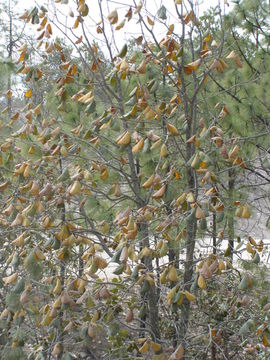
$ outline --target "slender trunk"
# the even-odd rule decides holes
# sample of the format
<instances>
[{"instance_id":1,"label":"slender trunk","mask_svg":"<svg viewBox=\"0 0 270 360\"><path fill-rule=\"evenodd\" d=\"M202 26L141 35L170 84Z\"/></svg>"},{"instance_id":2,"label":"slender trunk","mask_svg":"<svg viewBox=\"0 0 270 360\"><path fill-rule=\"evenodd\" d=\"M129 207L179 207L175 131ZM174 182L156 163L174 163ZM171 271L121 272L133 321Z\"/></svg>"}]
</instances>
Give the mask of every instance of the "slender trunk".
<instances>
[{"instance_id":1,"label":"slender trunk","mask_svg":"<svg viewBox=\"0 0 270 360\"><path fill-rule=\"evenodd\" d=\"M233 197L233 193L235 182L235 174L233 169L229 169L228 176L229 174L228 187L229 207L228 227L228 240L229 240L228 245L230 252L230 256L232 262L233 260L234 240L234 216Z\"/></svg>"},{"instance_id":2,"label":"slender trunk","mask_svg":"<svg viewBox=\"0 0 270 360\"><path fill-rule=\"evenodd\" d=\"M179 250L175 248L171 242L169 242L169 251L168 255L169 259L169 263L174 265L174 267L179 269ZM178 339L178 335L177 326L175 326L172 330L172 338L173 346L176 347L177 345ZM172 314L174 319L174 323L177 324L179 323L179 314L180 313L176 312ZM171 213L171 209L169 208L167 208L167 215L169 216ZM170 288L172 288L176 285L173 283L172 283L170 284Z\"/></svg>"},{"instance_id":3,"label":"slender trunk","mask_svg":"<svg viewBox=\"0 0 270 360\"><path fill-rule=\"evenodd\" d=\"M62 350L60 354L57 357L58 360L60 360L62 357L63 353L63 349L64 335L62 331L63 327L64 316L64 312L62 309L59 315L61 325L60 328L58 336L58 341L61 345ZM61 260L60 267L60 278L62 290L64 289L65 283L65 260ZM61 210L62 212L62 223L64 223L66 219L66 214L65 205L63 202ZM62 163L61 159L59 159L60 173L64 172L63 171Z\"/></svg>"},{"instance_id":4,"label":"slender trunk","mask_svg":"<svg viewBox=\"0 0 270 360\"><path fill-rule=\"evenodd\" d=\"M158 296L157 287L154 285L150 286L149 290L146 295L145 300L147 299L148 307L148 313L149 319L153 340L159 340L160 338L159 320L158 313L159 315L158 302ZM140 226L141 228L142 241L144 247L150 247L149 234L148 226L147 222L142 222ZM143 262L145 267L148 272L153 272L152 257L148 256L143 258Z\"/></svg>"},{"instance_id":5,"label":"slender trunk","mask_svg":"<svg viewBox=\"0 0 270 360\"><path fill-rule=\"evenodd\" d=\"M146 300L148 305L148 314L152 336L155 341L160 340L160 333L158 316L159 314L157 300L158 302L158 293L156 285L152 285L149 290L146 294L142 296L141 302L144 306ZM139 208L144 207L146 205L144 201L141 197L140 190L140 181L139 177L140 167L139 161L135 161L132 151L131 145L128 145L127 150L130 171L130 175L134 194L136 198L137 202ZM145 247L150 248L150 244L149 231L147 222L142 222L140 225L140 230L142 241L139 243ZM123 97L120 80L118 77L118 91L120 100L119 102L121 115L124 116L125 112L124 110ZM148 257L144 257L142 261L148 272L153 272L152 256ZM123 126L125 130L129 130L129 127L126 121L123 121ZM142 320L140 325L144 326Z\"/></svg>"},{"instance_id":6,"label":"slender trunk","mask_svg":"<svg viewBox=\"0 0 270 360\"><path fill-rule=\"evenodd\" d=\"M184 289L189 290L191 285L193 273L193 264L195 244L195 240L197 228L197 221L195 217L189 217L186 222L186 256L184 266ZM186 347L185 340L188 328L189 317L190 311L190 302L185 298L183 301L181 308L181 317L180 326L179 330L180 342L185 349ZM188 165L186 169L187 187L187 192L196 192L196 187L194 170ZM190 144L186 144L186 149L187 159L189 159L193 156L194 152L194 147ZM186 133L187 140L191 134L191 121L188 121L188 127Z\"/></svg>"},{"instance_id":7,"label":"slender trunk","mask_svg":"<svg viewBox=\"0 0 270 360\"><path fill-rule=\"evenodd\" d=\"M213 216L212 218L213 224L212 229L213 227L212 234L212 242L213 250L213 254L216 254L217 250L216 248L216 244L217 228L216 216L216 212L213 212ZM214 204L215 206L215 203Z\"/></svg>"},{"instance_id":8,"label":"slender trunk","mask_svg":"<svg viewBox=\"0 0 270 360\"><path fill-rule=\"evenodd\" d=\"M212 339L211 350L211 360L216 360L216 345L214 341Z\"/></svg>"},{"instance_id":9,"label":"slender trunk","mask_svg":"<svg viewBox=\"0 0 270 360\"><path fill-rule=\"evenodd\" d=\"M79 246L79 252L80 256L79 257L78 272L79 277L81 277L83 275L84 265L82 257L84 251L83 246L81 243Z\"/></svg>"},{"instance_id":10,"label":"slender trunk","mask_svg":"<svg viewBox=\"0 0 270 360\"><path fill-rule=\"evenodd\" d=\"M9 14L9 35L8 52L8 56L9 60L12 60L13 50L13 41L12 24L11 5L11 0L9 0L8 10ZM7 101L8 111L8 115L10 119L12 112L12 97L10 96L9 95ZM11 72L9 68L8 73L8 81L7 86L8 90L11 90Z\"/></svg>"},{"instance_id":11,"label":"slender trunk","mask_svg":"<svg viewBox=\"0 0 270 360\"><path fill-rule=\"evenodd\" d=\"M59 315L60 319L61 326L60 327L58 338L59 339L58 342L59 343L63 346L61 346L62 351L61 352L57 357L58 360L60 360L62 357L64 348L63 345L64 339L64 335L62 331L63 327L64 315L64 311L61 311ZM61 260L60 269L60 278L62 289L64 288L65 280L65 265L63 260Z\"/></svg>"},{"instance_id":12,"label":"slender trunk","mask_svg":"<svg viewBox=\"0 0 270 360\"><path fill-rule=\"evenodd\" d=\"M196 219L192 219L187 221L187 227L186 250L186 258L184 268L184 289L189 291L191 284L193 273L193 258L195 245L196 223ZM181 322L180 335L180 339L184 347L186 333L188 328L189 315L190 309L190 302L185 298L183 301L181 309Z\"/></svg>"},{"instance_id":13,"label":"slender trunk","mask_svg":"<svg viewBox=\"0 0 270 360\"><path fill-rule=\"evenodd\" d=\"M173 264L174 264L175 268L179 268L179 261L177 261L179 258L179 253L180 252L176 253L175 249L173 249L169 248L169 262ZM172 331L172 338L173 346L175 347L177 346L178 338L178 334L177 327L174 327ZM177 312L176 311L173 315L175 325L179 323L179 313ZM170 283L170 288L172 288L175 286L174 283ZM170 242L169 245L170 247Z\"/></svg>"}]
</instances>

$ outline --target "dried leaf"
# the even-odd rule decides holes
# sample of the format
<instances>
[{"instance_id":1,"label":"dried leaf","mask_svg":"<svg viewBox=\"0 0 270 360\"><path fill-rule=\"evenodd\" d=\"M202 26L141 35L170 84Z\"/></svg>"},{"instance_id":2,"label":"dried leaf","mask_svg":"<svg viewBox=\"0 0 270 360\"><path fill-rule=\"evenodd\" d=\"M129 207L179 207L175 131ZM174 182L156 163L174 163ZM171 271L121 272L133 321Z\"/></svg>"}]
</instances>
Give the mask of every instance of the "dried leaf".
<instances>
[{"instance_id":1,"label":"dried leaf","mask_svg":"<svg viewBox=\"0 0 270 360\"><path fill-rule=\"evenodd\" d=\"M185 291L184 294L189 301L191 301L191 302L196 300L196 296L188 291Z\"/></svg>"},{"instance_id":2,"label":"dried leaf","mask_svg":"<svg viewBox=\"0 0 270 360\"><path fill-rule=\"evenodd\" d=\"M24 95L26 98L30 98L32 95L32 90L30 89L26 91Z\"/></svg>"},{"instance_id":3,"label":"dried leaf","mask_svg":"<svg viewBox=\"0 0 270 360\"><path fill-rule=\"evenodd\" d=\"M79 17L77 17L74 23L73 28L74 29L78 28L80 20L79 21Z\"/></svg>"},{"instance_id":4,"label":"dried leaf","mask_svg":"<svg viewBox=\"0 0 270 360\"><path fill-rule=\"evenodd\" d=\"M201 59L198 59L193 62L189 63L188 65L184 66L184 72L188 75L190 75L192 72L193 71L197 70L201 63Z\"/></svg>"},{"instance_id":5,"label":"dried leaf","mask_svg":"<svg viewBox=\"0 0 270 360\"><path fill-rule=\"evenodd\" d=\"M116 9L114 10L113 11L109 13L108 18L109 21L112 25L117 23L118 21L118 13Z\"/></svg>"},{"instance_id":6,"label":"dried leaf","mask_svg":"<svg viewBox=\"0 0 270 360\"><path fill-rule=\"evenodd\" d=\"M131 20L133 13L132 12L132 8L130 7L128 11L125 15L125 16L128 20L129 22Z\"/></svg>"},{"instance_id":7,"label":"dried leaf","mask_svg":"<svg viewBox=\"0 0 270 360\"><path fill-rule=\"evenodd\" d=\"M206 286L206 282L203 276L201 275L199 275L198 282L198 286L202 289L206 289L207 285Z\"/></svg>"},{"instance_id":8,"label":"dried leaf","mask_svg":"<svg viewBox=\"0 0 270 360\"><path fill-rule=\"evenodd\" d=\"M200 220L205 218L204 212L201 210L200 206L197 206L196 211L196 213L195 214L197 219Z\"/></svg>"},{"instance_id":9,"label":"dried leaf","mask_svg":"<svg viewBox=\"0 0 270 360\"><path fill-rule=\"evenodd\" d=\"M169 358L169 360L182 360L184 357L184 347L181 345L180 344Z\"/></svg>"},{"instance_id":10,"label":"dried leaf","mask_svg":"<svg viewBox=\"0 0 270 360\"><path fill-rule=\"evenodd\" d=\"M117 31L123 28L125 24L126 20L127 19L123 19L116 27L115 30L117 30Z\"/></svg>"},{"instance_id":11,"label":"dried leaf","mask_svg":"<svg viewBox=\"0 0 270 360\"><path fill-rule=\"evenodd\" d=\"M166 189L166 184L162 186L159 190L155 192L152 196L153 199L158 199L162 198L165 193Z\"/></svg>"},{"instance_id":12,"label":"dried leaf","mask_svg":"<svg viewBox=\"0 0 270 360\"><path fill-rule=\"evenodd\" d=\"M134 12L134 14L136 14L140 13L141 10L143 5L142 6L142 1L140 0Z\"/></svg>"},{"instance_id":13,"label":"dried leaf","mask_svg":"<svg viewBox=\"0 0 270 360\"><path fill-rule=\"evenodd\" d=\"M150 26L153 26L154 25L154 21L148 16L147 17L147 21Z\"/></svg>"},{"instance_id":14,"label":"dried leaf","mask_svg":"<svg viewBox=\"0 0 270 360\"><path fill-rule=\"evenodd\" d=\"M229 59L233 59L236 65L240 68L242 68L242 66L243 66L240 58L238 54L237 56L237 54L234 50L225 58Z\"/></svg>"}]
</instances>

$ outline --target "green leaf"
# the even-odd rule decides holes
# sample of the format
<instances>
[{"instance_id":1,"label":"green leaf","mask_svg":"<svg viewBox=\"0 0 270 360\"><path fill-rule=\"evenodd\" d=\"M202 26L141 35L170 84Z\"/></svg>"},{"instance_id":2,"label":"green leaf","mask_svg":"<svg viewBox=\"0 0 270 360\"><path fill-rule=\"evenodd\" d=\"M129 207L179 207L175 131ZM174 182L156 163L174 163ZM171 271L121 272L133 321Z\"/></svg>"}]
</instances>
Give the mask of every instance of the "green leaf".
<instances>
[{"instance_id":1,"label":"green leaf","mask_svg":"<svg viewBox=\"0 0 270 360\"><path fill-rule=\"evenodd\" d=\"M84 12L83 10L81 14L84 18L85 17L87 16L89 12L89 8L87 4L85 4L85 7Z\"/></svg>"},{"instance_id":2,"label":"green leaf","mask_svg":"<svg viewBox=\"0 0 270 360\"><path fill-rule=\"evenodd\" d=\"M248 335L252 330L253 332L255 328L255 324L254 320L250 319L246 321L241 327L239 331L239 334L243 336L244 336Z\"/></svg>"},{"instance_id":3,"label":"green leaf","mask_svg":"<svg viewBox=\"0 0 270 360\"><path fill-rule=\"evenodd\" d=\"M120 263L120 258L122 250L122 248L118 250L117 250L111 259L111 262Z\"/></svg>"},{"instance_id":4,"label":"green leaf","mask_svg":"<svg viewBox=\"0 0 270 360\"><path fill-rule=\"evenodd\" d=\"M125 266L124 264L120 264L113 272L115 275L119 275L123 273Z\"/></svg>"},{"instance_id":5,"label":"green leaf","mask_svg":"<svg viewBox=\"0 0 270 360\"><path fill-rule=\"evenodd\" d=\"M258 264L260 263L260 256L257 251L253 254L253 260L252 258L253 263Z\"/></svg>"},{"instance_id":6,"label":"green leaf","mask_svg":"<svg viewBox=\"0 0 270 360\"><path fill-rule=\"evenodd\" d=\"M149 290L150 289L150 285L148 281L144 280L142 285L140 291L142 295L146 294Z\"/></svg>"},{"instance_id":7,"label":"green leaf","mask_svg":"<svg viewBox=\"0 0 270 360\"><path fill-rule=\"evenodd\" d=\"M117 56L123 58L124 58L127 53L127 48L128 50L127 44L124 44L124 45L120 51Z\"/></svg>"},{"instance_id":8,"label":"green leaf","mask_svg":"<svg viewBox=\"0 0 270 360\"><path fill-rule=\"evenodd\" d=\"M90 104L88 104L85 110L86 113L88 114L92 114L96 109L96 103L94 99Z\"/></svg>"},{"instance_id":9,"label":"green leaf","mask_svg":"<svg viewBox=\"0 0 270 360\"><path fill-rule=\"evenodd\" d=\"M167 10L165 6L163 4L159 9L157 13L158 17L163 20L166 20L167 18L167 13L166 15Z\"/></svg>"},{"instance_id":10,"label":"green leaf","mask_svg":"<svg viewBox=\"0 0 270 360\"><path fill-rule=\"evenodd\" d=\"M244 291L242 290L246 290L248 287L248 278L247 274L244 274L240 283L238 286L238 289Z\"/></svg>"},{"instance_id":11,"label":"green leaf","mask_svg":"<svg viewBox=\"0 0 270 360\"><path fill-rule=\"evenodd\" d=\"M23 293L23 291L25 287L25 282L24 278L21 278L16 284L13 289L13 292L17 294L20 294L22 291Z\"/></svg>"},{"instance_id":12,"label":"green leaf","mask_svg":"<svg viewBox=\"0 0 270 360\"><path fill-rule=\"evenodd\" d=\"M119 333L120 327L120 325L118 323L114 322L110 324L109 327L108 332L110 337L111 336L115 336Z\"/></svg>"},{"instance_id":13,"label":"green leaf","mask_svg":"<svg viewBox=\"0 0 270 360\"><path fill-rule=\"evenodd\" d=\"M8 309L15 312L19 309L21 304L20 303L20 294L13 291L12 291L6 295L6 300L5 298L6 305Z\"/></svg>"}]
</instances>

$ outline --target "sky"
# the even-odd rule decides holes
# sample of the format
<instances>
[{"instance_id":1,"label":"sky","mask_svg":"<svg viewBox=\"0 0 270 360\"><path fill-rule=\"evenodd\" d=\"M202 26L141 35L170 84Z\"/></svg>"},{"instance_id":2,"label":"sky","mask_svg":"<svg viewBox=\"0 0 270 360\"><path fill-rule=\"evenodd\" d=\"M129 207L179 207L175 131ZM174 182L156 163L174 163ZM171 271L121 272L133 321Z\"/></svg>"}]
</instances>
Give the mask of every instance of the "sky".
<instances>
[{"instance_id":1,"label":"sky","mask_svg":"<svg viewBox=\"0 0 270 360\"><path fill-rule=\"evenodd\" d=\"M46 0L17 0L18 2L18 6L22 9L26 9L31 6L35 5L35 3L40 5L47 2ZM167 6L171 3L173 4L174 0L168 0L164 1L160 0L145 0L146 6L149 7L159 7L162 2ZM219 0L198 0L193 2L197 2L202 10L203 11L211 6L213 6L217 5L218 1ZM90 4L91 2L91 10L96 7L97 7L97 1L95 0L88 0L87 3ZM112 7L113 7L117 6L117 2L122 3L127 1L124 0L117 0L113 1L108 1L110 2ZM0 2L3 3L7 3L8 0L1 0ZM129 1L129 2L133 4L133 1ZM72 3L72 0L69 0L70 3ZM225 2L221 0L221 3Z\"/></svg>"},{"instance_id":2,"label":"sky","mask_svg":"<svg viewBox=\"0 0 270 360\"><path fill-rule=\"evenodd\" d=\"M23 13L26 9L30 9L35 5L43 5L49 9L50 19L56 24L53 26L53 37L63 37L66 33L73 41L82 34L80 25L78 29L72 30L77 14L74 0L69 0L67 4L56 4L54 0L17 0L17 4L15 7L16 12ZM138 24L138 15L134 15L131 21L125 23L125 26L118 31L114 31L112 36L111 27L107 19L108 14L116 8L118 12L118 23L112 26L115 28L124 18L129 5L135 6L133 0L102 0L102 6L103 14L106 21L106 31L110 45L113 49L114 53L120 50L125 43L132 38L137 38L141 33L140 24ZM162 39L167 31L165 24L157 18L157 11L163 3L167 10L167 18L166 22L167 26L171 24L175 25L174 32L180 34L181 30L181 26L176 14L174 6L174 0L142 0L148 12L141 12L145 20L148 16L154 22L153 31L158 41ZM97 34L97 24L101 18L100 13L98 0L85 0L89 7L89 13L84 22L88 36L90 41L96 41L104 52L105 47L103 34ZM224 0L192 0L195 5L196 12L198 16L202 15L205 10L212 6L213 7L217 5L219 1L221 2L221 8L228 12L232 6L224 6ZM27 24L25 31L29 34L34 33L38 35L36 31L38 26L34 26ZM69 17L71 9L76 17ZM8 0L0 0L0 3L7 4ZM183 4L188 4L188 0L183 0ZM10 0L12 4L16 0ZM139 0L134 1L138 4Z\"/></svg>"},{"instance_id":3,"label":"sky","mask_svg":"<svg viewBox=\"0 0 270 360\"><path fill-rule=\"evenodd\" d=\"M55 0L19 0L15 10L23 13L25 9L29 9L34 5L44 5L49 4L48 8L51 10L51 19L55 22L57 17L63 25L67 25L69 29L73 27L76 16L76 7L73 5L75 0L69 0L67 4L55 4ZM180 31L180 25L174 7L174 0L142 0L149 13L142 13L145 19L148 15L154 22L153 30L159 41L166 32L166 28L156 16L158 10L163 3L167 7L167 24L175 24L175 31L177 31L177 23ZM134 16L130 22L126 22L124 27L114 33L114 37L112 37L110 25L108 23L106 30L108 34L109 40L112 46L119 50L126 41L133 37L137 37L141 34L140 26L137 22L138 16ZM85 24L90 39L99 43L101 47L104 39L102 34L98 34L96 30L97 24L101 18L99 9L98 0L86 0L90 10L88 15L85 19ZM118 23L125 19L125 15L128 9L127 5L134 5L134 0L102 0L104 18L113 10L117 9L119 18ZM219 0L193 0L197 14L200 15L211 6L216 6ZM53 26L54 36L61 36L68 33L72 39L76 39L69 30L64 30L64 26L62 26L62 31ZM226 9L227 13L231 7L223 5L225 0L220 0L222 9ZM73 31L78 38L81 34L80 27ZM74 10L75 18L69 17L70 10ZM30 32L35 29L31 26L27 26L26 31ZM54 16L52 13L55 7L57 11ZM188 0L183 0L184 5L188 3ZM7 3L7 0L0 0L0 2ZM140 0L136 0L137 5Z\"/></svg>"},{"instance_id":4,"label":"sky","mask_svg":"<svg viewBox=\"0 0 270 360\"><path fill-rule=\"evenodd\" d=\"M74 0L69 0L67 4L55 4L55 0L5 0L0 0L0 5L8 5L9 1L13 4L17 1L17 3L14 7L15 12L21 14L30 9L35 5L49 5L51 21L59 25L58 19L63 25L67 25L67 31L63 26L58 29L52 22L53 33L53 37L64 37L65 33L73 40L81 35L81 31L80 26L71 33L72 28L77 14ZM107 19L108 14L113 10L117 9L119 18L118 24L124 19L129 5L135 5L133 0L103 0L103 13L106 20L106 32L108 36L109 45L113 52L113 56L119 53L120 49L132 38L137 38L141 33L140 24L137 23L138 15L134 16L121 30L114 32L114 36L112 36L111 27ZM153 31L159 42L165 36L167 29L164 23L160 22L156 15L158 10L163 3L167 9L167 17L166 25L175 24L175 33L181 34L179 19L175 15L174 0L142 0L149 12L142 12L144 19L148 16L154 22ZM97 24L101 18L99 9L98 0L85 0L89 7L89 13L84 23L86 27L87 34L91 43L94 41L98 44L106 57L109 53L104 43L104 39L103 34L98 34L96 30ZM223 3L232 1L230 0L192 0L196 5L197 15L202 15L204 11L211 7L215 7L220 1L222 10L229 12L232 8L232 3L229 7ZM37 32L38 25L27 24L24 30L26 34L34 35L35 39L40 33ZM69 17L70 9L74 10L75 17ZM73 55L78 55L77 51L73 49ZM0 40L4 45L4 39L0 36ZM183 0L184 5L188 3L188 0ZM138 5L140 0L135 0ZM58 9L55 13L53 9ZM112 26L115 28L117 24Z\"/></svg>"}]
</instances>

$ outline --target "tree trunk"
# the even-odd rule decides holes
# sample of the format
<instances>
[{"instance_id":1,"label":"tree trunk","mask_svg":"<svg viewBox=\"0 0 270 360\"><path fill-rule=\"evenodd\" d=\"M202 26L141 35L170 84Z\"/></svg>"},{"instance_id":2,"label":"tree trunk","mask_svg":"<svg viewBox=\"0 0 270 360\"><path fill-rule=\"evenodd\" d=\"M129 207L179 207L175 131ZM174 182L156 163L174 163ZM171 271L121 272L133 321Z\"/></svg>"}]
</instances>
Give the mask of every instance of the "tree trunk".
<instances>
[{"instance_id":1,"label":"tree trunk","mask_svg":"<svg viewBox=\"0 0 270 360\"><path fill-rule=\"evenodd\" d=\"M8 56L9 60L12 60L13 50L13 37L12 28L13 24L12 23L11 4L11 0L9 0L8 10L9 22L9 35L8 52ZM10 96L8 96L7 100L8 114L9 118L11 117L12 113L12 97ZM8 81L7 85L8 91L11 90L11 72L9 68L8 73Z\"/></svg>"},{"instance_id":2,"label":"tree trunk","mask_svg":"<svg viewBox=\"0 0 270 360\"><path fill-rule=\"evenodd\" d=\"M195 244L195 240L197 228L197 221L195 216L190 218L188 218L186 222L186 256L184 266L184 290L189 290L190 289L193 273L193 264ZM186 348L185 343L186 334L188 329L189 316L190 310L190 301L184 298L181 308L180 332L179 333L180 338L180 342L184 348ZM188 165L186 170L187 184L187 192L193 192L196 190L195 181L195 175L193 172L194 170ZM194 153L194 149L192 144L186 144L186 149L187 159L190 159ZM187 140L190 136L191 132L191 125L189 122L188 128L186 134Z\"/></svg>"},{"instance_id":3,"label":"tree trunk","mask_svg":"<svg viewBox=\"0 0 270 360\"><path fill-rule=\"evenodd\" d=\"M232 262L233 260L234 240L234 216L233 197L233 193L235 182L235 173L233 169L229 169L228 173L229 177L228 184L228 190L229 204L230 210L229 208L228 227L228 244L230 252L230 257Z\"/></svg>"},{"instance_id":4,"label":"tree trunk","mask_svg":"<svg viewBox=\"0 0 270 360\"><path fill-rule=\"evenodd\" d=\"M150 328L152 336L155 341L160 339L159 318L158 316L159 312L158 305L158 296L157 289L155 285L149 287L150 288L145 298L146 298L148 305ZM149 248L150 246L148 226L147 222L142 222L140 226L141 228L141 233L143 241L143 246ZM148 256L143 258L143 262L145 267L148 272L153 272L152 257Z\"/></svg>"},{"instance_id":5,"label":"tree trunk","mask_svg":"<svg viewBox=\"0 0 270 360\"><path fill-rule=\"evenodd\" d=\"M60 322L60 329L58 333L58 343L60 343L62 347L61 346L62 350L60 353L57 357L57 360L59 360L62 358L64 347L64 337L63 330L64 312L62 309L59 314ZM62 290L63 291L65 284L65 260L63 259L60 264L60 278ZM62 213L61 215L62 219L62 223L65 223L66 219L66 212L65 203L63 203L61 207L61 211ZM60 172L62 175L63 171L63 170L61 158L59 160Z\"/></svg>"},{"instance_id":6,"label":"tree trunk","mask_svg":"<svg viewBox=\"0 0 270 360\"><path fill-rule=\"evenodd\" d=\"M217 250L216 245L217 227L216 216L216 212L213 212L213 216L212 219L213 223L212 228L213 229L212 232L212 242L213 250L213 254L216 254ZM214 204L215 206L215 203Z\"/></svg>"}]
</instances>

